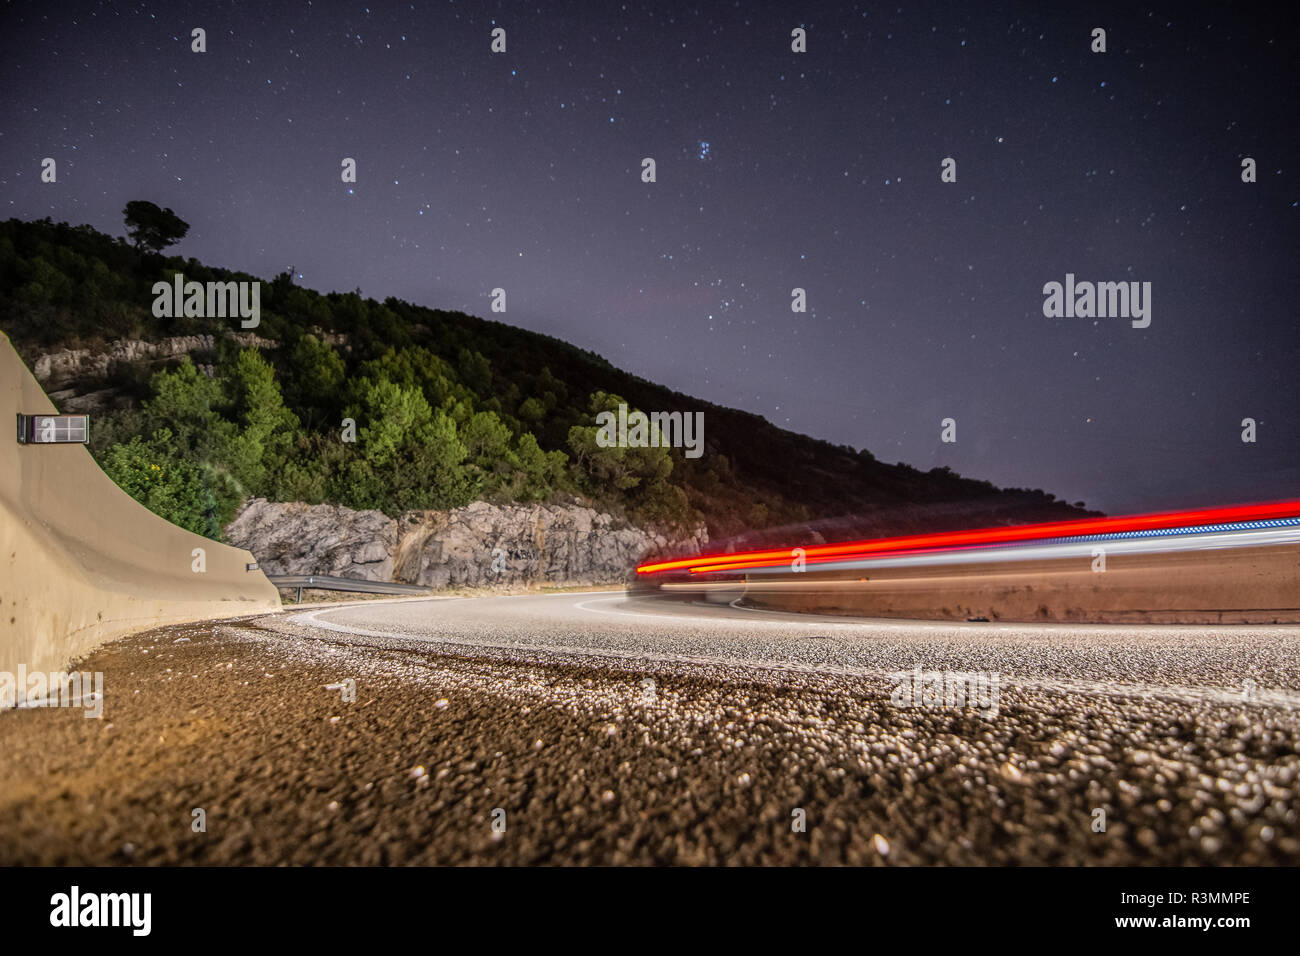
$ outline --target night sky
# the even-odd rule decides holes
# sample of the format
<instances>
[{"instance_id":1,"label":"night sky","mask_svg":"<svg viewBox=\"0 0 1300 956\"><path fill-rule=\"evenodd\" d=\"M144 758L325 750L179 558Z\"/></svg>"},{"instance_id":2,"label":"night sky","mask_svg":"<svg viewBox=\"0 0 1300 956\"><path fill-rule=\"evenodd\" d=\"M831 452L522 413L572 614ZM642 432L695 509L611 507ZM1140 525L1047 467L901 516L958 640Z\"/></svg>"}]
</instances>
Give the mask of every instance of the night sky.
<instances>
[{"instance_id":1,"label":"night sky","mask_svg":"<svg viewBox=\"0 0 1300 956\"><path fill-rule=\"evenodd\" d=\"M52 218L124 235L121 208L134 198L172 207L192 228L174 252L269 278L292 265L304 285L469 312L558 336L644 377L713 402L754 411L779 425L926 469L940 465L1003 485L1036 487L1116 513L1300 496L1300 291L1296 36L1284 20L1241 4L1116 5L980 4L611 3L9 3L0 8L0 217ZM1080 280L1152 282L1151 327L1135 330L1126 318L1045 318L1043 286L1071 272ZM491 289L507 289L508 313L490 313ZM791 288L807 289L808 313L791 313ZM358 160L357 184L339 181L344 156ZM58 183L39 181L45 156L58 160ZM940 421L956 419L957 443L940 443ZM191 28L206 29L207 53L191 53ZM1258 442L1241 442L1242 418L1258 421ZM1107 53L1090 52L1093 27L1106 29ZM507 53L491 53L491 30L507 30ZM656 159L657 183L641 182L642 157ZM943 158L957 160L957 183L940 182ZM793 28L807 29L807 53L791 52ZM1242 183L1241 160L1256 159L1258 182Z\"/></svg>"}]
</instances>

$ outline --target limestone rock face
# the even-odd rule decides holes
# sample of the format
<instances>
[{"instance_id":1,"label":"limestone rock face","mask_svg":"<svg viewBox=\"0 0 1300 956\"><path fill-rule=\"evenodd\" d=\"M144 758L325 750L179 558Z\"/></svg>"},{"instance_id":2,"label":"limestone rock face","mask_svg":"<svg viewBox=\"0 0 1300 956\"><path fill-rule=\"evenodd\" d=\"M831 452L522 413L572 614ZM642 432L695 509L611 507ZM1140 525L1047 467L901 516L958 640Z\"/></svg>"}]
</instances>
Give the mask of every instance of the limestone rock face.
<instances>
[{"instance_id":1,"label":"limestone rock face","mask_svg":"<svg viewBox=\"0 0 1300 956\"><path fill-rule=\"evenodd\" d=\"M327 574L373 581L393 581L393 550L397 539L397 522L376 510L357 511L339 506L296 503L271 503L263 499L255 498L248 501L225 531L227 542L246 541L256 545L249 548L267 574Z\"/></svg>"},{"instance_id":2,"label":"limestone rock face","mask_svg":"<svg viewBox=\"0 0 1300 956\"><path fill-rule=\"evenodd\" d=\"M87 349L62 349L36 358L32 370L36 378L48 390L89 378L102 378L114 362L129 363L170 359L191 353L212 351L215 347L214 335L193 335L168 338L155 342L139 340L118 340L106 351L94 351Z\"/></svg>"},{"instance_id":3,"label":"limestone rock face","mask_svg":"<svg viewBox=\"0 0 1300 956\"><path fill-rule=\"evenodd\" d=\"M156 363L178 358L188 354L203 354L213 352L218 337L231 339L243 348L279 349L279 341L263 337L254 332L223 329L217 334L200 334L163 338L156 341L133 339L119 339L100 349L61 349L35 357L32 363L32 373L47 391L76 386L84 380L101 380L115 363ZM312 328L313 333L325 343L350 351L347 335ZM200 365L210 376L212 367Z\"/></svg>"},{"instance_id":4,"label":"limestone rock face","mask_svg":"<svg viewBox=\"0 0 1300 956\"><path fill-rule=\"evenodd\" d=\"M482 501L453 510L409 511L394 520L377 511L355 511L341 506L270 502L251 498L226 530L227 541L251 551L268 574L330 574L379 581L393 581L431 587L614 584L623 582L637 562L652 552L698 553L708 538L702 527L688 541L675 540L629 525L583 505L494 505Z\"/></svg>"},{"instance_id":5,"label":"limestone rock face","mask_svg":"<svg viewBox=\"0 0 1300 956\"><path fill-rule=\"evenodd\" d=\"M281 343L259 336L254 332L225 329L217 334L200 334L165 338L155 341L124 339L114 341L105 348L61 349L34 357L31 367L34 375L62 413L92 413L114 408L129 407L131 400L120 387L97 388L116 365L158 365L190 354L199 371L211 377L215 374L214 366L200 361L214 353L218 338L230 339L243 348L278 349ZM346 335L314 331L323 341L350 351Z\"/></svg>"}]
</instances>

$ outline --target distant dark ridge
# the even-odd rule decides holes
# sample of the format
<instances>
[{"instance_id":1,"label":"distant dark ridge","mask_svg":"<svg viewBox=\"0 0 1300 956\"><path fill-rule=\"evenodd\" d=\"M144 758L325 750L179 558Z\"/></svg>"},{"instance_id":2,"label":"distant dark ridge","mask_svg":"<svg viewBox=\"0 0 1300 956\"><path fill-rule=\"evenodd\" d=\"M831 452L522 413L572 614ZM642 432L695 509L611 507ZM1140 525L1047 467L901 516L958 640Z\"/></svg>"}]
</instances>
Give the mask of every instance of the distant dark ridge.
<instances>
[{"instance_id":1,"label":"distant dark ridge","mask_svg":"<svg viewBox=\"0 0 1300 956\"><path fill-rule=\"evenodd\" d=\"M617 395L640 410L705 412L705 454L688 460L674 450L668 483L680 490L678 503L650 505L643 487L626 492L556 478L552 493L579 494L641 523L706 521L711 538L756 541L802 527L829 540L911 531L1060 519L1092 514L1039 490L1005 489L940 468L924 472L904 464L886 464L869 453L781 429L756 414L703 402L618 369L600 356L550 336L461 313L417 306L391 297L379 303L356 292L322 294L295 286L287 272L262 283L262 321L255 334L280 346L261 350L274 369L286 402L310 436L325 437L325 423L338 423L349 395L314 393L293 355L308 334L327 342L345 365L345 386L360 377L362 364L383 362L393 376L410 375L435 408L447 400L496 415L516 439L530 432L544 451L562 451L575 468L569 429L594 424L589 400L597 391ZM193 259L145 254L90 227L11 219L0 224L0 323L30 364L41 353L68 347L104 348L111 341L135 338L149 340L217 332L211 319L154 317L152 284L179 271L195 281L254 280L258 277L211 268ZM149 396L147 370L138 364L111 370L108 381L79 383L78 392L110 386L113 403L132 406ZM218 337L215 350L200 360L220 367L240 346L228 337ZM434 363L442 385L419 384Z\"/></svg>"}]
</instances>

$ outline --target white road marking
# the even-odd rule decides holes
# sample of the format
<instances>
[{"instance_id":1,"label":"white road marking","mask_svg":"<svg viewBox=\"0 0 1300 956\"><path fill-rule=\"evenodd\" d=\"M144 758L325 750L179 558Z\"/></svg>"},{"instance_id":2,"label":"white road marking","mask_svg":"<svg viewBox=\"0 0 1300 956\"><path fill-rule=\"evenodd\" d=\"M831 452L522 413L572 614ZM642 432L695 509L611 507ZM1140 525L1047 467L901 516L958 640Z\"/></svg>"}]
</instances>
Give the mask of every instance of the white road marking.
<instances>
[{"instance_id":1,"label":"white road marking","mask_svg":"<svg viewBox=\"0 0 1300 956\"><path fill-rule=\"evenodd\" d=\"M828 677L847 677L889 681L890 675L902 672L904 668L889 669L856 667L849 665L819 665L787 660L766 660L724 655L698 655L561 644L520 643L441 636L411 634L338 624L320 619L321 614L342 609L323 608L293 615L288 619L291 623L356 636L535 654L609 659L626 662L643 662L794 673ZM999 674L1001 685L1010 688L1066 695L1099 696L1122 699L1162 699L1187 703L1273 707L1300 711L1300 692L1281 689L1258 689L1247 699L1240 689L1211 686L1170 685L1063 678L1032 678ZM624 599L620 596L576 603L571 606L594 613L665 620L694 620L717 625L721 619L698 616L661 616L643 612L597 611L585 605ZM790 627L785 623L758 619L754 622ZM906 630L907 624L896 624L893 629Z\"/></svg>"}]
</instances>

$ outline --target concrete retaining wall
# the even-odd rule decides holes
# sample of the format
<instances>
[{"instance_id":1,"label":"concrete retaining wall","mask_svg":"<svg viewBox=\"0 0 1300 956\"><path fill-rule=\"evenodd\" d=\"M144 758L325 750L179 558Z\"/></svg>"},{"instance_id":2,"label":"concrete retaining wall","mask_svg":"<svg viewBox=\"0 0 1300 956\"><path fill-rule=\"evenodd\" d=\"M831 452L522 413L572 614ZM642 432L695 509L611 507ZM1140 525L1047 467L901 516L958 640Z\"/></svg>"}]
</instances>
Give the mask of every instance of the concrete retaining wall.
<instances>
[{"instance_id":1,"label":"concrete retaining wall","mask_svg":"<svg viewBox=\"0 0 1300 956\"><path fill-rule=\"evenodd\" d=\"M279 610L278 592L260 571L245 570L253 555L185 531L152 514L115 486L82 445L19 445L16 441L16 415L57 411L6 337L0 332L0 670L15 673L20 663L30 671L56 671L110 638L162 624L227 617ZM205 549L206 573L192 571L195 548Z\"/></svg>"}]
</instances>

